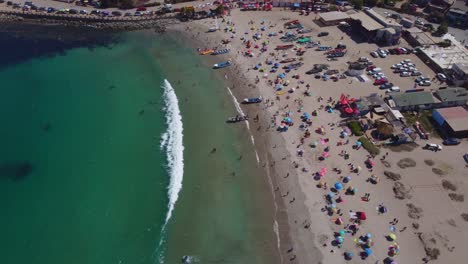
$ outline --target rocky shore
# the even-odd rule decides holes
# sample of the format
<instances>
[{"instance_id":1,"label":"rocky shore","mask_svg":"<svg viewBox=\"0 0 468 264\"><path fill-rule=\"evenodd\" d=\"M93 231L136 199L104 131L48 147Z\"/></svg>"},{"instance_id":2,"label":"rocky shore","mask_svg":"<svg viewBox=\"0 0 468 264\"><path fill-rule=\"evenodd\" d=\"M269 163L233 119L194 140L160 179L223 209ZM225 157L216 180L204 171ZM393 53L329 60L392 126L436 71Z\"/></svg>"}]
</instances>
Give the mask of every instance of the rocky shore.
<instances>
[{"instance_id":1,"label":"rocky shore","mask_svg":"<svg viewBox=\"0 0 468 264\"><path fill-rule=\"evenodd\" d=\"M85 19L79 20L74 20L50 18L26 18L19 15L7 14L0 14L0 23L4 26L8 24L15 24L22 23L26 24L49 25L57 25L69 27L82 28L82 29L89 28L93 30L112 31L130 31L148 29L153 29L157 32L164 32L167 26L179 22L175 17L160 17L153 19L123 21L101 20L103 21L95 20L89 20Z\"/></svg>"}]
</instances>

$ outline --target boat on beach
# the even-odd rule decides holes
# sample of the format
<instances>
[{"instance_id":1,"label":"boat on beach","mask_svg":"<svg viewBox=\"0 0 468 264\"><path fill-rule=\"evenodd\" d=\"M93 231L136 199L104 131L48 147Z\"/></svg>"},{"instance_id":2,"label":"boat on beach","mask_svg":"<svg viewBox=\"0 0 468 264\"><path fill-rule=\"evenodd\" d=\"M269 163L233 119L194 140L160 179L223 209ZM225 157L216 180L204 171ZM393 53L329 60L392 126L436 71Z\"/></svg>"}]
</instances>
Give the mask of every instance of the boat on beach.
<instances>
[{"instance_id":1,"label":"boat on beach","mask_svg":"<svg viewBox=\"0 0 468 264\"><path fill-rule=\"evenodd\" d=\"M225 54L229 52L231 50L227 49L218 49L214 51L210 54L212 55L216 55Z\"/></svg>"},{"instance_id":2,"label":"boat on beach","mask_svg":"<svg viewBox=\"0 0 468 264\"><path fill-rule=\"evenodd\" d=\"M207 49L199 51L199 55L206 55L211 54L215 51L212 49Z\"/></svg>"},{"instance_id":3,"label":"boat on beach","mask_svg":"<svg viewBox=\"0 0 468 264\"><path fill-rule=\"evenodd\" d=\"M213 66L214 69L219 69L231 66L232 64L232 62L228 60L228 61L215 64Z\"/></svg>"},{"instance_id":4,"label":"boat on beach","mask_svg":"<svg viewBox=\"0 0 468 264\"><path fill-rule=\"evenodd\" d=\"M294 45L290 44L286 45L278 45L276 48L276 50L286 50L294 47Z\"/></svg>"},{"instance_id":5,"label":"boat on beach","mask_svg":"<svg viewBox=\"0 0 468 264\"><path fill-rule=\"evenodd\" d=\"M242 102L242 104L253 104L262 102L262 98L260 97L255 97L251 98L245 98Z\"/></svg>"},{"instance_id":6,"label":"boat on beach","mask_svg":"<svg viewBox=\"0 0 468 264\"><path fill-rule=\"evenodd\" d=\"M249 119L248 115L245 115L241 116L237 115L233 117L229 117L226 121L228 123L235 123L249 120Z\"/></svg>"}]
</instances>

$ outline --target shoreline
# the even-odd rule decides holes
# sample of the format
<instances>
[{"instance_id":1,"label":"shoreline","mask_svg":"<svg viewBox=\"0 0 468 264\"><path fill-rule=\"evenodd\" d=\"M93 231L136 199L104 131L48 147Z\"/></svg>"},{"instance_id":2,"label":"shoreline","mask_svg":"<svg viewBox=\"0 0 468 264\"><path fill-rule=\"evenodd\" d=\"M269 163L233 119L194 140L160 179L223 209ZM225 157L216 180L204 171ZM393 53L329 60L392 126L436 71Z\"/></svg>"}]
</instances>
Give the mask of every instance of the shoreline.
<instances>
[{"instance_id":1,"label":"shoreline","mask_svg":"<svg viewBox=\"0 0 468 264\"><path fill-rule=\"evenodd\" d=\"M270 109L264 109L263 104L247 108L243 106L243 111L251 117L259 115L259 123L254 123L251 118L249 132L254 138L253 149L258 153L260 161L259 165L265 173L266 181L271 189L271 196L275 213L273 231L277 234L278 252L281 257L280 263L307 263L312 260L321 263L323 255L315 241L317 234L300 232L297 226L301 226L304 220L308 218L307 207L304 203L305 196L297 179L298 175L292 165L292 160L283 138L273 130L265 131L261 128L269 125L268 121L273 113ZM244 74L247 65L236 63L237 59L229 54L204 57L209 63L229 58L235 60L234 66L225 69L226 77L225 82L227 87L231 90L237 101L241 101L243 97L256 96L253 92L256 85ZM191 45L194 51L199 47L212 47L214 42L221 40L221 35L212 32L207 38L202 39L208 27L197 23L183 24L168 28L169 31L174 30L180 32L191 39ZM299 191L294 197L300 205L292 212L287 207L287 197L282 195L281 191L290 192L286 190ZM291 178L295 179L292 183L280 184L282 175L289 172ZM276 166L276 160L289 165ZM270 148L274 145L279 147ZM293 253L289 252L292 247ZM220 70L218 74L222 75Z\"/></svg>"}]
</instances>

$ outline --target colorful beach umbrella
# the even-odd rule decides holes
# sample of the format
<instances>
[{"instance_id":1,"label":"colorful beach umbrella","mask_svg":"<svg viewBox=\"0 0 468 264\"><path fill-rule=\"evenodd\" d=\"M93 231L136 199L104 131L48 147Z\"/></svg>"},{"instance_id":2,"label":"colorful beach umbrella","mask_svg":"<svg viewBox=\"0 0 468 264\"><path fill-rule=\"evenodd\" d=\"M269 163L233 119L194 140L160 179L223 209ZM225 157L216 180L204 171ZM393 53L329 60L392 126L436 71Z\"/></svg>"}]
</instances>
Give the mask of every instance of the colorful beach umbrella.
<instances>
[{"instance_id":1,"label":"colorful beach umbrella","mask_svg":"<svg viewBox=\"0 0 468 264\"><path fill-rule=\"evenodd\" d=\"M388 236L392 241L396 240L396 235L394 233L390 233Z\"/></svg>"},{"instance_id":2,"label":"colorful beach umbrella","mask_svg":"<svg viewBox=\"0 0 468 264\"><path fill-rule=\"evenodd\" d=\"M364 252L366 255L367 256L369 256L373 254L373 252L370 248L366 248L365 247Z\"/></svg>"},{"instance_id":3,"label":"colorful beach umbrella","mask_svg":"<svg viewBox=\"0 0 468 264\"><path fill-rule=\"evenodd\" d=\"M343 187L342 183L338 182L336 182L334 186L336 190L340 190L344 188Z\"/></svg>"}]
</instances>

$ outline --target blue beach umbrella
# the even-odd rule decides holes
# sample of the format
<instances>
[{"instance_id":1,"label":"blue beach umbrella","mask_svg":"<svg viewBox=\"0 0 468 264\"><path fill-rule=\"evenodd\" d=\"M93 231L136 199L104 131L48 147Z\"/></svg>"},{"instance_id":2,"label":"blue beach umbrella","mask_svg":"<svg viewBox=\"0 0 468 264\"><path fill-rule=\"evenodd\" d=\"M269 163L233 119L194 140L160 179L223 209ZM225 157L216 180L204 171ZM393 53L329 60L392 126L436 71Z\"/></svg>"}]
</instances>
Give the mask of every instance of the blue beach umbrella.
<instances>
[{"instance_id":1,"label":"blue beach umbrella","mask_svg":"<svg viewBox=\"0 0 468 264\"><path fill-rule=\"evenodd\" d=\"M336 195L332 192L330 192L326 195L330 198L331 198L335 196Z\"/></svg>"},{"instance_id":2,"label":"blue beach umbrella","mask_svg":"<svg viewBox=\"0 0 468 264\"><path fill-rule=\"evenodd\" d=\"M336 182L334 186L335 188L335 189L339 190L343 189L343 185L339 182Z\"/></svg>"},{"instance_id":3,"label":"blue beach umbrella","mask_svg":"<svg viewBox=\"0 0 468 264\"><path fill-rule=\"evenodd\" d=\"M279 78L283 79L287 76L283 73L280 73L278 76Z\"/></svg>"},{"instance_id":4,"label":"blue beach umbrella","mask_svg":"<svg viewBox=\"0 0 468 264\"><path fill-rule=\"evenodd\" d=\"M305 114L304 112L302 116L304 117L302 118L309 119L311 117L306 111Z\"/></svg>"},{"instance_id":5,"label":"blue beach umbrella","mask_svg":"<svg viewBox=\"0 0 468 264\"><path fill-rule=\"evenodd\" d=\"M276 68L280 67L280 64L279 63L274 63L274 66L272 66Z\"/></svg>"},{"instance_id":6,"label":"blue beach umbrella","mask_svg":"<svg viewBox=\"0 0 468 264\"><path fill-rule=\"evenodd\" d=\"M373 251L369 248L365 248L364 251L364 253L368 256L372 255L373 253Z\"/></svg>"}]
</instances>

